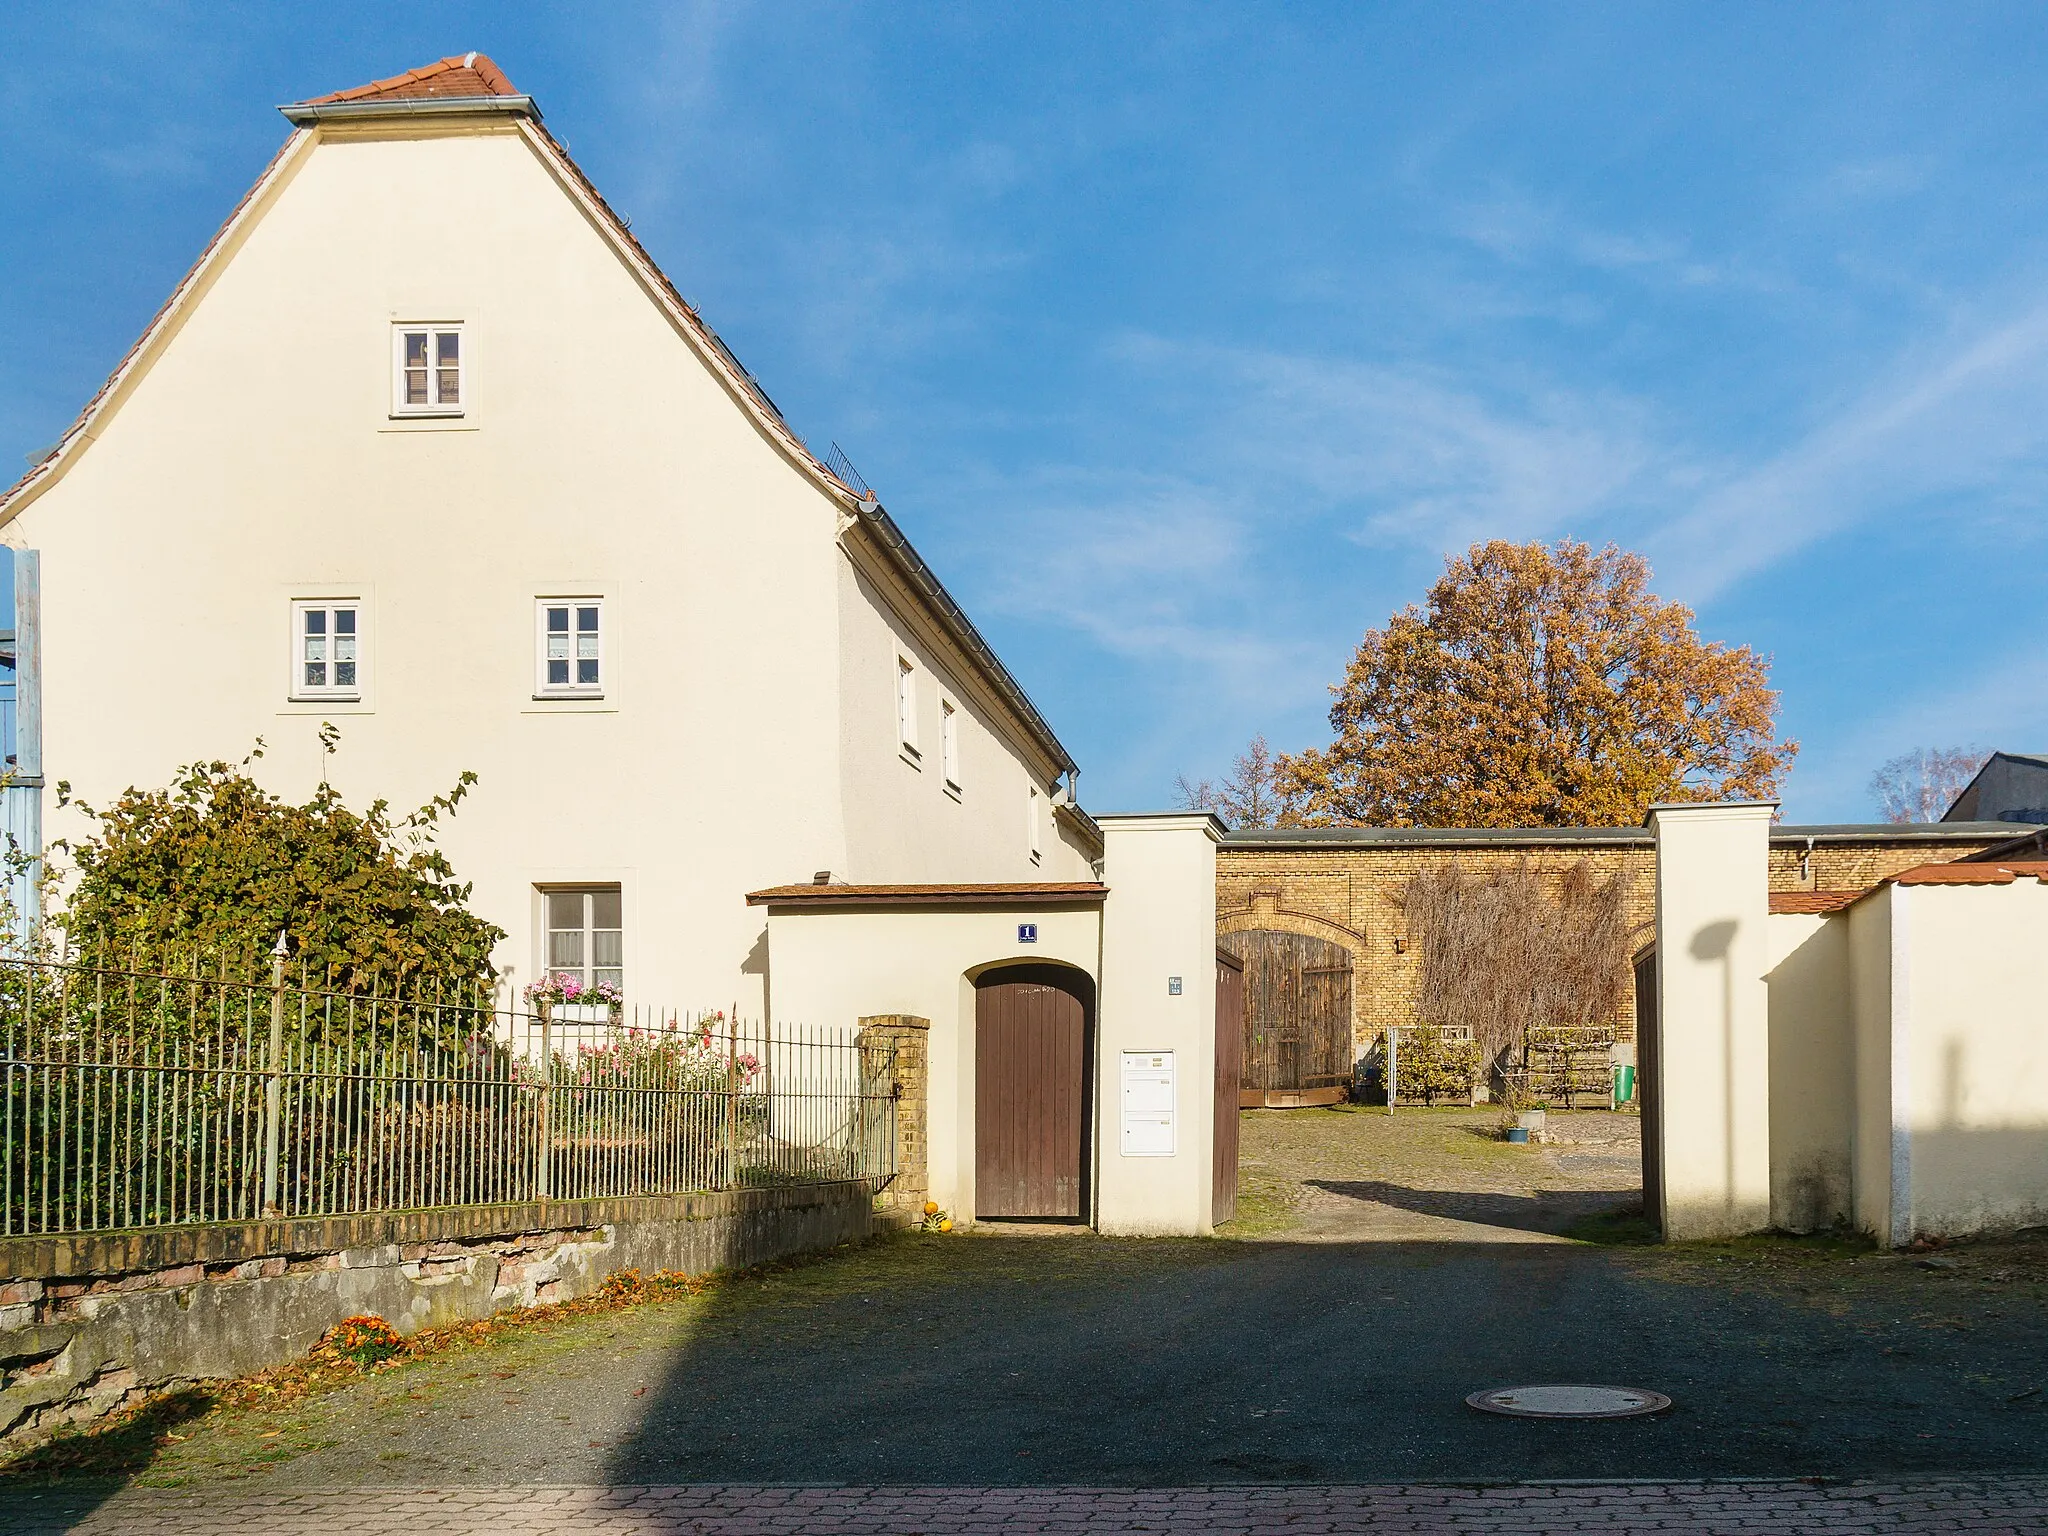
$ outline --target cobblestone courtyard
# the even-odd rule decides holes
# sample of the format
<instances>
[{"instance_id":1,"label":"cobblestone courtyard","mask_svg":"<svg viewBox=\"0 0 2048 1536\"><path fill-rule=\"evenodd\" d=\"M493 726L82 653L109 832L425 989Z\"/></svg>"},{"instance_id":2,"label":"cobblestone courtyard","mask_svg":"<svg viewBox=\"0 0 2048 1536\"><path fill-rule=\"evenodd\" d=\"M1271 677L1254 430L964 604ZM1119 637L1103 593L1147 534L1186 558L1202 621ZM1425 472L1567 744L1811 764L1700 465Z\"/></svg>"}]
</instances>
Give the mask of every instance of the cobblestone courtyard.
<instances>
[{"instance_id":1,"label":"cobblestone courtyard","mask_svg":"<svg viewBox=\"0 0 2048 1536\"><path fill-rule=\"evenodd\" d=\"M1244 1219L1220 1240L1128 1240L995 1232L895 1239L723 1284L695 1297L569 1320L415 1361L328 1394L267 1409L214 1410L157 1434L126 1487L0 1481L0 1530L696 1531L1809 1529L1814 1530L2048 1529L2048 1243L1981 1244L1924 1260L1827 1240L1764 1240L1668 1249L1628 1245L1633 1148L1616 1116L1565 1122L1559 1146L1515 1149L1487 1137L1484 1113L1365 1111L1247 1118ZM1669 1415L1608 1423L1541 1423L1483 1417L1462 1405L1474 1388L1559 1379L1612 1381L1671 1393Z\"/></svg>"}]
</instances>

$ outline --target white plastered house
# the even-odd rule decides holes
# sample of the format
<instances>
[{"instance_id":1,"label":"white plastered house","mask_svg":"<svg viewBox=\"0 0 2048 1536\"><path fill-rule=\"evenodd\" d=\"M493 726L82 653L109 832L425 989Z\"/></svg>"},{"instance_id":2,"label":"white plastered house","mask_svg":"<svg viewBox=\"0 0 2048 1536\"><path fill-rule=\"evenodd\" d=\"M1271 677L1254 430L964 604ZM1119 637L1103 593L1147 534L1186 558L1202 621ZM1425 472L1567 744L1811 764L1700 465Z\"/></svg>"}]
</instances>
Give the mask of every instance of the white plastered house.
<instances>
[{"instance_id":1,"label":"white plastered house","mask_svg":"<svg viewBox=\"0 0 2048 1536\"><path fill-rule=\"evenodd\" d=\"M22 790L10 792L9 827L75 834L38 786L63 780L93 804L265 740L260 776L276 792L303 799L325 778L353 803L422 804L471 769L481 778L440 838L480 912L509 934L498 959L512 987L549 969L620 981L629 999L679 1011L728 1007L776 1022L847 1024L856 1013L921 1013L932 1020L932 1190L967 1215L975 1210L975 980L1020 957L1067 966L1087 1000L1091 1086L1114 1042L1212 1055L1213 842L1208 817L1136 822L1128 845L1175 874L1164 902L1129 920L1147 976L1116 1024L1104 956L1103 829L1078 808L1074 759L867 488L828 470L661 271L495 64L474 53L283 110L291 135L134 347L54 449L0 499L0 539L16 550L23 641ZM1186 1189L1117 1203L1090 1174L1082 1212L1136 1229L1200 1230L1209 1223L1210 1068L1184 1072L1182 1134L1133 1187L1162 1189L1168 1162L1187 1164ZM746 898L822 878L826 889L898 890L896 924L853 954L875 965L824 972L878 909ZM1092 1169L1118 1134L1116 1096L1090 1089L1101 1120L1077 1154ZM794 960L770 964L776 927Z\"/></svg>"},{"instance_id":2,"label":"white plastered house","mask_svg":"<svg viewBox=\"0 0 2048 1536\"><path fill-rule=\"evenodd\" d=\"M608 892L582 955L624 970L629 993L671 1004L763 1006L756 948L766 925L738 896L822 871L851 882L1091 880L1100 834L1070 801L1072 757L885 513L820 465L489 60L474 55L284 111L295 131L146 333L49 458L0 500L0 538L41 555L43 765L97 803L200 757L239 757L261 735L271 787L301 797L326 774L349 797L418 805L469 768L483 776L444 837L482 912L512 935L500 958L517 981L544 963L548 891ZM331 763L316 737L323 721L341 731Z\"/></svg>"}]
</instances>

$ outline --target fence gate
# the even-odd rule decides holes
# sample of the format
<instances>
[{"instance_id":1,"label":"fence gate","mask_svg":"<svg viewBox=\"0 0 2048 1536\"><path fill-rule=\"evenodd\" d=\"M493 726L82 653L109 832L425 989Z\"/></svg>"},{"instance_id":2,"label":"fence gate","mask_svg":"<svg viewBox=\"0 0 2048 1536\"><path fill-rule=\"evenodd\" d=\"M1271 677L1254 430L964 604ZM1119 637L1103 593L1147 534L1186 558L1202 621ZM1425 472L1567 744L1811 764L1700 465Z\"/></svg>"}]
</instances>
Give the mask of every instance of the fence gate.
<instances>
[{"instance_id":1,"label":"fence gate","mask_svg":"<svg viewBox=\"0 0 2048 1536\"><path fill-rule=\"evenodd\" d=\"M1089 1110L1090 1010L1087 977L1057 966L1023 966L1001 969L982 978L976 988L976 1217L1075 1219L1086 1215L1085 1169Z\"/></svg>"},{"instance_id":2,"label":"fence gate","mask_svg":"<svg viewBox=\"0 0 2048 1536\"><path fill-rule=\"evenodd\" d=\"M1338 1103L1347 1097L1352 1071L1352 955L1337 943L1284 932L1256 930L1225 936L1221 944L1242 961L1244 969L1244 1048L1239 1101L1242 1107L1297 1107Z\"/></svg>"},{"instance_id":3,"label":"fence gate","mask_svg":"<svg viewBox=\"0 0 2048 1536\"><path fill-rule=\"evenodd\" d=\"M1219 946L1216 956L1215 1045L1213 1128L1214 1167L1213 1172L1212 1223L1231 1221L1235 1214L1239 1150L1239 1092L1242 1075L1244 1032L1244 963Z\"/></svg>"},{"instance_id":4,"label":"fence gate","mask_svg":"<svg viewBox=\"0 0 2048 1536\"><path fill-rule=\"evenodd\" d=\"M1647 1220L1659 1231L1663 1230L1661 1163L1661 1085L1658 998L1659 979L1657 954L1654 945L1643 950L1634 960L1638 1093L1644 1211Z\"/></svg>"}]
</instances>

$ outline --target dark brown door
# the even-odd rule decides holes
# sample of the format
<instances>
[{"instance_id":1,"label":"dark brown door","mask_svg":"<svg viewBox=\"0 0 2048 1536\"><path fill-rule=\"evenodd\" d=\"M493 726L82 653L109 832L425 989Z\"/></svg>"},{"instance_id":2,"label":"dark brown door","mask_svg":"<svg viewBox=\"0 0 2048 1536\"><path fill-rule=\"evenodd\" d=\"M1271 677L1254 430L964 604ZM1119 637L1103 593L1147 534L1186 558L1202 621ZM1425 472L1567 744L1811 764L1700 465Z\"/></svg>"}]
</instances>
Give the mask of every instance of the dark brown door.
<instances>
[{"instance_id":1,"label":"dark brown door","mask_svg":"<svg viewBox=\"0 0 2048 1536\"><path fill-rule=\"evenodd\" d=\"M1213 1144L1214 1150L1212 1221L1218 1224L1231 1220L1235 1214L1239 1150L1239 1099L1244 1033L1244 978L1242 962L1220 947L1216 959L1214 1108Z\"/></svg>"},{"instance_id":2,"label":"dark brown door","mask_svg":"<svg viewBox=\"0 0 2048 1536\"><path fill-rule=\"evenodd\" d=\"M1057 967L1029 966L995 971L976 984L976 1216L1073 1220L1085 1216L1090 1006L1087 978Z\"/></svg>"},{"instance_id":3,"label":"dark brown door","mask_svg":"<svg viewBox=\"0 0 2048 1536\"><path fill-rule=\"evenodd\" d=\"M1636 1020L1637 1091L1640 1114L1641 1160L1645 1217L1660 1233L1663 1229L1661 1165L1661 1084L1658 956L1654 947L1645 948L1634 960Z\"/></svg>"}]
</instances>

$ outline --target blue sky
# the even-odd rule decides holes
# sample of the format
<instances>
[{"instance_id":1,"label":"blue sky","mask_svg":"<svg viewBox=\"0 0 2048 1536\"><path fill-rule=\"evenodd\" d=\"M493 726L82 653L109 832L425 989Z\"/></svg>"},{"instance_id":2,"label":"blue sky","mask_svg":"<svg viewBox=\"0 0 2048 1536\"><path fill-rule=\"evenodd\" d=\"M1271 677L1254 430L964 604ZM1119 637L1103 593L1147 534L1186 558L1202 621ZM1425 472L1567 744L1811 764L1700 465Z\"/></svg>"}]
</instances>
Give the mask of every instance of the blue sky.
<instances>
[{"instance_id":1,"label":"blue sky","mask_svg":"<svg viewBox=\"0 0 2048 1536\"><path fill-rule=\"evenodd\" d=\"M839 441L1018 673L1083 763L1083 799L1098 810L1165 804L1176 772L1215 774L1255 730L1288 749L1326 740L1327 691L1363 630L1422 594L1447 552L1482 537L1611 539L1650 556L1659 592L1694 605L1704 634L1768 651L1801 761L1785 790L1788 820L1867 819L1870 769L1915 745L2048 748L2048 631L2040 621L2048 521L2048 11L2026 6L756 6L15 4L0 15L0 451L11 466L61 433L285 135L273 106L476 47L495 57L812 443Z\"/></svg>"}]
</instances>

